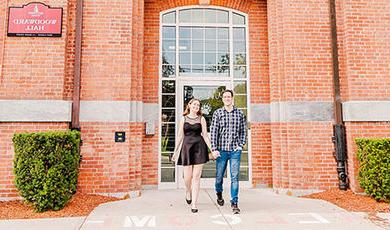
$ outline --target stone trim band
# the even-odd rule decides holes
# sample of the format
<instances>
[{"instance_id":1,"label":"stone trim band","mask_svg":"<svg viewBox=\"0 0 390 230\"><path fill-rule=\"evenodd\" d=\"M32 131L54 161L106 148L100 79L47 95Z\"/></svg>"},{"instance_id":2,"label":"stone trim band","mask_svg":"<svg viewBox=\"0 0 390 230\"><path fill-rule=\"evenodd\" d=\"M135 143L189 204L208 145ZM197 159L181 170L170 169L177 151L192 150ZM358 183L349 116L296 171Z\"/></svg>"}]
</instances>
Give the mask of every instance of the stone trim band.
<instances>
[{"instance_id":1,"label":"stone trim band","mask_svg":"<svg viewBox=\"0 0 390 230\"><path fill-rule=\"evenodd\" d=\"M159 105L155 103L145 103L134 101L81 101L80 106L80 122L147 122L159 120ZM250 121L259 123L280 122L298 122L321 121L333 121L333 102L273 102L269 104L251 104ZM71 101L55 100L0 100L0 122L71 122ZM343 117L344 121L390 121L390 101L350 101L343 103Z\"/></svg>"}]
</instances>

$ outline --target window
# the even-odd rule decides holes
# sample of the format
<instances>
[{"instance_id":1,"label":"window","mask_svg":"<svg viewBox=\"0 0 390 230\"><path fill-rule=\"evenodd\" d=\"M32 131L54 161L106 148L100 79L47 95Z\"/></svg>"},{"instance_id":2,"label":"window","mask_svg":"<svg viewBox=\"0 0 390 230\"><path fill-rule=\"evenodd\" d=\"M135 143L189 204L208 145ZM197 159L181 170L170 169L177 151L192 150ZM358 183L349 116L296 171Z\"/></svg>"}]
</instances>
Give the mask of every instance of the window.
<instances>
[{"instance_id":1,"label":"window","mask_svg":"<svg viewBox=\"0 0 390 230\"><path fill-rule=\"evenodd\" d=\"M198 76L246 78L247 72L246 33L246 29L245 16L227 10L202 8L194 8L192 9L181 9L168 12L162 15L162 77L166 78L182 76Z\"/></svg>"},{"instance_id":2,"label":"window","mask_svg":"<svg viewBox=\"0 0 390 230\"><path fill-rule=\"evenodd\" d=\"M178 109L178 98L182 95L177 95L176 89L179 85L180 79L210 79L220 81L227 85L231 86L235 93L235 106L243 110L246 116L248 109L248 80L247 27L246 16L235 11L223 8L185 8L181 7L161 14L161 54L161 70L160 74L161 80L161 108L160 112L161 120L161 164L161 173L160 182L175 182L175 167L170 161L175 145L175 128L176 116L179 116ZM240 170L240 181L249 181L248 147L243 148Z\"/></svg>"}]
</instances>

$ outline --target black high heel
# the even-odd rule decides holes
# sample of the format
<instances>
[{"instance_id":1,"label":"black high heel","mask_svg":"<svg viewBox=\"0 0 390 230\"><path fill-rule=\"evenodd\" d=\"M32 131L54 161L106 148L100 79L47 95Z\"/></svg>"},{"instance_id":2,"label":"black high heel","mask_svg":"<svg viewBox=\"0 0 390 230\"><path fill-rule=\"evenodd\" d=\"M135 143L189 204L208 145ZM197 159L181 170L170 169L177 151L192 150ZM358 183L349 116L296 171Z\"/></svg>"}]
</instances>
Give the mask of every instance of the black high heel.
<instances>
[{"instance_id":1,"label":"black high heel","mask_svg":"<svg viewBox=\"0 0 390 230\"><path fill-rule=\"evenodd\" d=\"M192 199L187 199L187 193L185 199L187 203L187 204L191 204L192 203Z\"/></svg>"}]
</instances>

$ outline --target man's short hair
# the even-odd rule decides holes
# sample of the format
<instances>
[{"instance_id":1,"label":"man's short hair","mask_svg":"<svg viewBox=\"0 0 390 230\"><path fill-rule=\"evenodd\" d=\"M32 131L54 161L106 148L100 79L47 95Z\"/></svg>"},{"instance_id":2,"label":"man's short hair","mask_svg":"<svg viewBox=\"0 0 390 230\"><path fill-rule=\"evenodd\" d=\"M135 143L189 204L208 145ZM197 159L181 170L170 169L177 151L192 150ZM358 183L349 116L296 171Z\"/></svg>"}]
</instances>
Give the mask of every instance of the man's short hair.
<instances>
[{"instance_id":1,"label":"man's short hair","mask_svg":"<svg viewBox=\"0 0 390 230\"><path fill-rule=\"evenodd\" d=\"M223 91L221 95L223 96L226 92L230 93L233 98L234 94L232 90L228 89L227 89Z\"/></svg>"}]
</instances>

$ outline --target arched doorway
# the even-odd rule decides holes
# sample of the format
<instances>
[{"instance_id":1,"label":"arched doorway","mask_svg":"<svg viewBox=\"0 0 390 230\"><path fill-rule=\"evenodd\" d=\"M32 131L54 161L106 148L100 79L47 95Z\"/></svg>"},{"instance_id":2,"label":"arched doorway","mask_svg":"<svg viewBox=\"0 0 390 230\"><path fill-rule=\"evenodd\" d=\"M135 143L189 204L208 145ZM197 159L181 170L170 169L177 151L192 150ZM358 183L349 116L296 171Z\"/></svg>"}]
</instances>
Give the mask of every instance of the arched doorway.
<instances>
[{"instance_id":1,"label":"arched doorway","mask_svg":"<svg viewBox=\"0 0 390 230\"><path fill-rule=\"evenodd\" d=\"M248 36L248 20L246 14L231 9L220 7L188 6L190 7L180 7L161 12L160 17L160 88L160 138L159 187L183 187L181 167L175 166L169 161L174 149L177 126L186 103L193 97L201 100L203 112L209 127L212 114L216 109L222 106L222 102L219 97L221 92L225 89L233 89L235 93L235 105L242 110L248 116L249 93L248 80L249 73ZM243 150L240 172L240 180L242 186L250 186L251 176L249 143ZM202 187L213 187L215 175L215 161L210 161L205 165L202 175ZM250 143L250 132L247 139ZM227 179L231 176L227 174Z\"/></svg>"}]
</instances>

